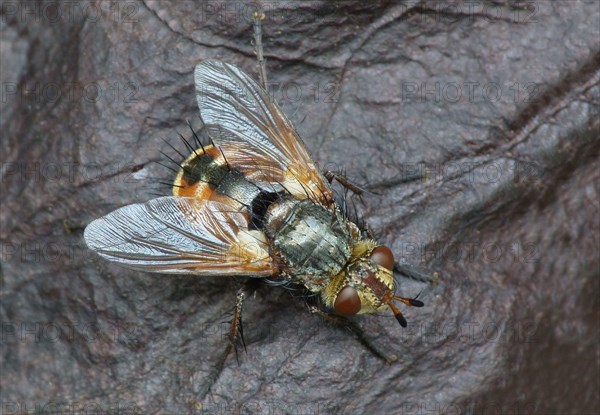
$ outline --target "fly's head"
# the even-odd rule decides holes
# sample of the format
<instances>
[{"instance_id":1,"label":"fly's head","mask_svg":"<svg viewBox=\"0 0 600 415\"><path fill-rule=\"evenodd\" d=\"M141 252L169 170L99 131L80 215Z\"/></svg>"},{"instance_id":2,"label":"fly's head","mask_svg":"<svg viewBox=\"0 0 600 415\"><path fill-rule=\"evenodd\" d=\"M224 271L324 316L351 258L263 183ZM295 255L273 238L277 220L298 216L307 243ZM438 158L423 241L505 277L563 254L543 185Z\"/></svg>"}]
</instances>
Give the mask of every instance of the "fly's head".
<instances>
[{"instance_id":1,"label":"fly's head","mask_svg":"<svg viewBox=\"0 0 600 415\"><path fill-rule=\"evenodd\" d=\"M407 323L401 312L397 308L393 301L399 301L407 305L421 307L423 303L415 299L395 296L395 285L393 276L394 260L393 254L387 246L379 245L374 240L361 240L352 249L352 255L347 267L340 273L333 277L330 283L323 292L322 297L326 305L331 308L337 314L343 316L351 316L357 314L366 314L382 312L390 308L401 326L406 327Z\"/></svg>"}]
</instances>

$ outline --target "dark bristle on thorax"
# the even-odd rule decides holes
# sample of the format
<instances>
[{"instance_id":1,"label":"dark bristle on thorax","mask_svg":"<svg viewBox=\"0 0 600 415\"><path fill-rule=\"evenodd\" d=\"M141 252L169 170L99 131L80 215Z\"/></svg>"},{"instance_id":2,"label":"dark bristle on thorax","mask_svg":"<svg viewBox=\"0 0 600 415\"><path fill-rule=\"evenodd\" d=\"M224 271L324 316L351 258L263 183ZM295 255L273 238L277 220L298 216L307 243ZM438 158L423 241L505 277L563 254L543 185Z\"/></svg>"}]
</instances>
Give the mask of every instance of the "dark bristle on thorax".
<instances>
[{"instance_id":1,"label":"dark bristle on thorax","mask_svg":"<svg viewBox=\"0 0 600 415\"><path fill-rule=\"evenodd\" d=\"M367 229L368 227L366 221L359 215L355 200L354 194L344 187L333 187L335 199L343 214L352 222L357 225L359 229L363 234L367 234Z\"/></svg>"},{"instance_id":2,"label":"dark bristle on thorax","mask_svg":"<svg viewBox=\"0 0 600 415\"><path fill-rule=\"evenodd\" d=\"M281 277L277 278L268 278L263 281L272 286L282 287L288 291L295 298L306 301L307 303L317 305L320 300L320 294L312 292L302 285L300 284L294 283L289 279Z\"/></svg>"},{"instance_id":3,"label":"dark bristle on thorax","mask_svg":"<svg viewBox=\"0 0 600 415\"><path fill-rule=\"evenodd\" d=\"M275 202L280 201L287 194L284 192L275 192L261 191L252 201L249 211L250 215L250 229L262 229L265 223L266 215L270 206Z\"/></svg>"}]
</instances>

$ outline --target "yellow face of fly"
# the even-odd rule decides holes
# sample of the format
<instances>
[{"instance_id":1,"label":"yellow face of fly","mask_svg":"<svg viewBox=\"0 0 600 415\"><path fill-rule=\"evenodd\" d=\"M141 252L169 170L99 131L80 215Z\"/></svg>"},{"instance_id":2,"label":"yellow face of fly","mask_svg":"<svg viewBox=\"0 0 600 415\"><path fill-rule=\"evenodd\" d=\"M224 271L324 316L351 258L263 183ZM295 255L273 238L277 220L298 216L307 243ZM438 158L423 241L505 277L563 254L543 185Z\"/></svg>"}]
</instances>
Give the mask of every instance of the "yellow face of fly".
<instances>
[{"instance_id":1,"label":"yellow face of fly","mask_svg":"<svg viewBox=\"0 0 600 415\"><path fill-rule=\"evenodd\" d=\"M366 314L383 312L389 307L404 328L407 324L401 313L394 304L393 300L399 301L411 306L422 306L421 302L415 299L394 296L395 287L393 275L394 259L390 249L385 246L378 246L374 240L362 240L354 246L349 266L345 270L334 277L322 293L322 299L327 306L333 309L336 314L344 316L349 316L357 314Z\"/></svg>"},{"instance_id":2,"label":"yellow face of fly","mask_svg":"<svg viewBox=\"0 0 600 415\"><path fill-rule=\"evenodd\" d=\"M334 310L339 314L345 315L377 313L386 310L388 306L385 301L390 297L394 291L393 270L379 264L371 257L377 246L376 242L372 240L365 240L358 243L353 249L350 264L343 272L332 278L331 282L323 292L322 297L326 305Z\"/></svg>"}]
</instances>

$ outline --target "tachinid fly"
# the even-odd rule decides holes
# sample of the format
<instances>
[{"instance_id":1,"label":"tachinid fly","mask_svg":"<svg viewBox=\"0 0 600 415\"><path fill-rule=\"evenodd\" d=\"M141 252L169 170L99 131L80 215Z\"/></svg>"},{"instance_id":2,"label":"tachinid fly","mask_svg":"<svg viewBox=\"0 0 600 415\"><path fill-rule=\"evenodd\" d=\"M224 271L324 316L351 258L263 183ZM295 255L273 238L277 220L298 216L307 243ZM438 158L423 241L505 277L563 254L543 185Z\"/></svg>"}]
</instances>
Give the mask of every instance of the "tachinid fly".
<instances>
[{"instance_id":1,"label":"tachinid fly","mask_svg":"<svg viewBox=\"0 0 600 415\"><path fill-rule=\"evenodd\" d=\"M195 67L195 83L200 115L211 141L211 145L199 146L182 164L173 186L173 195L123 207L89 224L85 230L85 241L90 248L106 259L137 270L166 273L274 278L298 285L319 296L328 311L343 316L382 312L390 308L402 326L406 326L406 321L393 301L415 306L423 306L418 300L396 296L393 276L394 260L391 250L366 236L345 214L336 202L330 183L336 175L319 171L291 123L261 85L237 67L217 60L206 60ZM234 319L239 317L242 298L238 298Z\"/></svg>"}]
</instances>

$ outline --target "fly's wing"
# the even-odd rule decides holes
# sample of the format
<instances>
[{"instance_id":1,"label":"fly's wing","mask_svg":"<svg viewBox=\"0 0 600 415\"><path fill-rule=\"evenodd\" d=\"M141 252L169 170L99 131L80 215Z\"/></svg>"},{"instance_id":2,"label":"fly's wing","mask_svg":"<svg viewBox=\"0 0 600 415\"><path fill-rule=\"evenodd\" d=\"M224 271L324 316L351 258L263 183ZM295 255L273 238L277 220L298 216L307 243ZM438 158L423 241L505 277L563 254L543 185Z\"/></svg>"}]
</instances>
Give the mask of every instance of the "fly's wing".
<instances>
[{"instance_id":1,"label":"fly's wing","mask_svg":"<svg viewBox=\"0 0 600 415\"><path fill-rule=\"evenodd\" d=\"M241 275L261 277L273 275L277 271L273 260L269 254L265 235L258 231L249 231L247 215L219 202L182 197L161 197L144 203L125 206L89 224L85 230L84 236L87 246L106 259L137 270L167 273L183 273L203 275Z\"/></svg>"},{"instance_id":2,"label":"fly's wing","mask_svg":"<svg viewBox=\"0 0 600 415\"><path fill-rule=\"evenodd\" d=\"M316 203L331 206L334 202L333 193L329 185L312 160L304 144L287 118L276 103L270 100L266 91L249 76L235 66L217 60L206 60L195 67L195 86L201 117L214 143L223 154L229 166L240 171L250 180L259 185L264 184L271 190L278 187L289 192L299 199L309 198Z\"/></svg>"}]
</instances>

